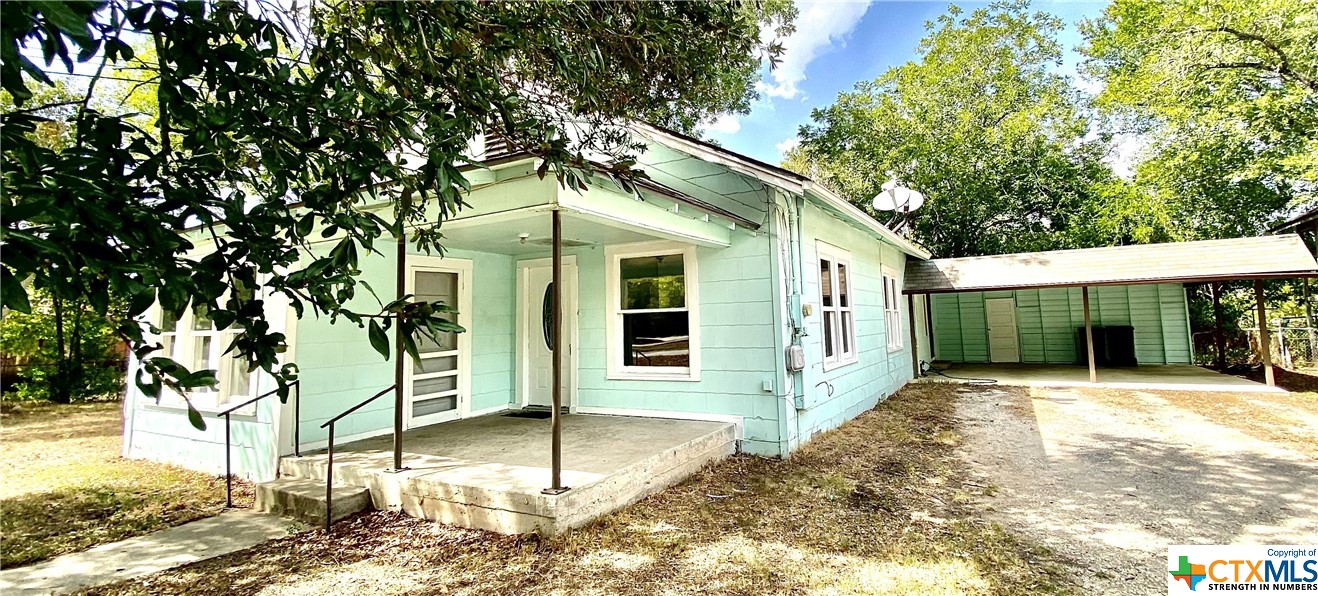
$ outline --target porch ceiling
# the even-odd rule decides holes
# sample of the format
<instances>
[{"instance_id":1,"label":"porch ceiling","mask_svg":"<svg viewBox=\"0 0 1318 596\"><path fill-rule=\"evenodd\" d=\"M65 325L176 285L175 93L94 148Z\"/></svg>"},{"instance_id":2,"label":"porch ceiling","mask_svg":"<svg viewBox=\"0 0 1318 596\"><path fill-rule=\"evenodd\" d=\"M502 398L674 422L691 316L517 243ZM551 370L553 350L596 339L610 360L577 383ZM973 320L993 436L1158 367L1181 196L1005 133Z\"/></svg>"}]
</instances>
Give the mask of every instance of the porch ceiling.
<instances>
[{"instance_id":1,"label":"porch ceiling","mask_svg":"<svg viewBox=\"0 0 1318 596\"><path fill-rule=\"evenodd\" d=\"M444 226L444 246L449 248L514 255L547 253L552 250L551 207L546 206L495 218L476 218L454 221ZM561 225L564 248L583 246L600 246L654 240L659 237L607 224L564 211ZM524 242L521 238L522 234L528 235Z\"/></svg>"}]
</instances>

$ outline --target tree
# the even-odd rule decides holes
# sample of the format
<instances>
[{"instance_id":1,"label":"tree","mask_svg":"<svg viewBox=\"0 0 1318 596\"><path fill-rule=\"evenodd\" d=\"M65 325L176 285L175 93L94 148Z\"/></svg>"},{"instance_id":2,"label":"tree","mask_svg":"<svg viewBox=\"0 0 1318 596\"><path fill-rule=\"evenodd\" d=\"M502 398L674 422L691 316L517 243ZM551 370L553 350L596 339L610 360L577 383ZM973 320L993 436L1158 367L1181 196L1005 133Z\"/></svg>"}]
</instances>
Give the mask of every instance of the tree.
<instances>
[{"instance_id":1,"label":"tree","mask_svg":"<svg viewBox=\"0 0 1318 596\"><path fill-rule=\"evenodd\" d=\"M3 262L0 273L4 307L29 312L27 285L106 314L111 294L125 297L128 307L117 328L144 364L137 383L149 395L158 395L163 383L182 389L215 384L214 371L191 371L154 353L142 315L155 303L172 315L200 306L219 327L240 329L229 350L275 375L285 396L294 368L275 368L286 339L265 321L259 288L287 296L300 316L308 310L354 322L378 339L395 319L414 357L416 336L459 329L442 317L447 305L384 297L379 310L359 313L344 306L358 291L358 255L376 251L381 239L404 238L424 250L441 250L438 224L465 206L464 154L470 138L496 132L543 161L538 171L576 189L594 175L629 181L636 149L622 125L639 118L686 131L711 114L746 109L762 58L776 58L782 46L759 39L762 26L786 33L794 10L788 2L434 3L319 2L292 14L265 1L188 3L138 0L0 3L0 78L18 106L3 113ZM149 123L95 103L107 70L133 62L139 40L155 51L148 69L156 113ZM35 89L52 83L46 69L72 71L79 62L93 68L86 94L74 101L38 106ZM71 107L72 145L59 150L38 145L30 137L53 107ZM311 254L310 241L321 236L338 238L329 254ZM41 51L45 67L32 63L23 50ZM373 201L391 206L382 216L364 207ZM204 257L188 256L202 243L211 245ZM388 342L370 342L387 357ZM438 204L438 220L425 213Z\"/></svg>"},{"instance_id":2,"label":"tree","mask_svg":"<svg viewBox=\"0 0 1318 596\"><path fill-rule=\"evenodd\" d=\"M1263 233L1291 208L1318 200L1318 12L1307 0L1173 0L1115 0L1100 18L1083 24L1085 71L1105 83L1096 103L1128 132L1142 135L1149 143L1135 180L1150 209L1164 212L1176 239L1246 236Z\"/></svg>"},{"instance_id":3,"label":"tree","mask_svg":"<svg viewBox=\"0 0 1318 596\"><path fill-rule=\"evenodd\" d=\"M0 342L4 345L5 353L22 363L24 381L17 386L18 399L35 399L63 403L117 396L123 386L122 353L116 353L117 341L114 318L122 316L122 304L112 304L109 316L96 315L86 303L75 303L52 297L43 292L36 292L33 296L31 313L8 312L0 323Z\"/></svg>"},{"instance_id":4,"label":"tree","mask_svg":"<svg viewBox=\"0 0 1318 596\"><path fill-rule=\"evenodd\" d=\"M1061 22L1048 14L1029 12L1024 2L994 4L964 16L956 6L929 25L929 34L918 46L919 59L888 70L881 76L839 96L835 105L813 112L814 124L801 128L802 143L797 154L788 157L787 166L819 178L862 208L893 177L928 196L926 205L914 215L911 236L939 256L961 256L1044 249L1111 241L1092 237L1103 232L1089 227L1087 215L1107 186L1118 184L1101 160L1107 148L1103 138L1085 140L1090 128L1068 79L1052 72L1062 57L1056 38ZM906 224L900 216L892 223Z\"/></svg>"}]
</instances>

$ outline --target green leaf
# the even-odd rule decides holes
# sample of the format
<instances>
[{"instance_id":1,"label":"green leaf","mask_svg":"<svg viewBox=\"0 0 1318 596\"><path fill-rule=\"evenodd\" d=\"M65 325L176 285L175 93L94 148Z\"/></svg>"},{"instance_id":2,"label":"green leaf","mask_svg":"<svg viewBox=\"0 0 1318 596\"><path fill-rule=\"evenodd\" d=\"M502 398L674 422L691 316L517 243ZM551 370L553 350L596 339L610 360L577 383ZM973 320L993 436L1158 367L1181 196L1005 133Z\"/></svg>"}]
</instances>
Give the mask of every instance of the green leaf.
<instances>
[{"instance_id":1,"label":"green leaf","mask_svg":"<svg viewBox=\"0 0 1318 596\"><path fill-rule=\"evenodd\" d=\"M30 3L49 21L63 32L81 43L92 41L87 32L87 17L91 14L92 2L70 2L39 0L34 0ZM74 11L75 6L82 14Z\"/></svg>"},{"instance_id":2,"label":"green leaf","mask_svg":"<svg viewBox=\"0 0 1318 596\"><path fill-rule=\"evenodd\" d=\"M375 319L371 319L368 328L368 335L371 346L387 361L390 357L390 344L389 339L385 331Z\"/></svg>"},{"instance_id":3,"label":"green leaf","mask_svg":"<svg viewBox=\"0 0 1318 596\"><path fill-rule=\"evenodd\" d=\"M16 276L6 267L0 267L0 294L4 294L0 300L4 307L22 313L31 313L31 307L26 290Z\"/></svg>"},{"instance_id":4,"label":"green leaf","mask_svg":"<svg viewBox=\"0 0 1318 596\"><path fill-rule=\"evenodd\" d=\"M201 413L193 405L190 400L185 400L187 407L187 414L188 420L192 427L200 431L206 430L206 423Z\"/></svg>"}]
</instances>

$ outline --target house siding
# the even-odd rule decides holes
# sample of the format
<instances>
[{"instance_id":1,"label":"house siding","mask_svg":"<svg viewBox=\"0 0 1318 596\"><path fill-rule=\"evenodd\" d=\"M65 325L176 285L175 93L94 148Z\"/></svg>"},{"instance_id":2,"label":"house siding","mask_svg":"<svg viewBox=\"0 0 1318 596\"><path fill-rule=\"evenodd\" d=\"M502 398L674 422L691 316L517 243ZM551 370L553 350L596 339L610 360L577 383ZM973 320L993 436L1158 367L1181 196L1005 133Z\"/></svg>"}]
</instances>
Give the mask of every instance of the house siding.
<instances>
[{"instance_id":1,"label":"house siding","mask_svg":"<svg viewBox=\"0 0 1318 596\"><path fill-rule=\"evenodd\" d=\"M807 357L802 386L803 398L796 415L796 443L803 443L819 432L836 427L874 406L897 390L912 378L909 314L904 296L899 302L902 323L899 329L888 330L885 324L881 271L887 267L897 275L900 288L907 257L894 246L808 203L804 209L801 247L803 267L803 303L816 306L812 315L803 319L808 334L800 339ZM858 361L825 371L823 366L822 317L819 307L820 272L818 262L818 247L821 242L850 252ZM888 351L887 333L901 333L902 349Z\"/></svg>"},{"instance_id":2,"label":"house siding","mask_svg":"<svg viewBox=\"0 0 1318 596\"><path fill-rule=\"evenodd\" d=\"M936 359L957 362L989 362L984 300L994 298L1011 298L1015 300L1022 362L1068 364L1077 363L1076 329L1084 325L1082 289L1078 288L977 292L931 295L934 314L934 338ZM1189 364L1191 360L1185 291L1177 283L1121 286L1097 286L1090 289L1091 319L1093 325L1132 325L1135 330L1136 357L1141 364Z\"/></svg>"},{"instance_id":3,"label":"house siding","mask_svg":"<svg viewBox=\"0 0 1318 596\"><path fill-rule=\"evenodd\" d=\"M765 380L774 386L775 349L774 290L769 273L772 263L767 236L740 232L733 235L732 245L725 248L697 247L698 305L700 316L700 381L635 380L609 379L607 375L606 286L606 264L603 247L572 250L578 261L578 327L580 351L578 357L578 407L703 414L742 417L743 429L742 451L776 455L781 453L778 410L773 391L764 391Z\"/></svg>"},{"instance_id":4,"label":"house siding","mask_svg":"<svg viewBox=\"0 0 1318 596\"><path fill-rule=\"evenodd\" d=\"M345 319L332 323L327 318L308 317L297 322L295 358L299 365L303 392L301 441L307 445L327 440L327 430L319 427L329 419L394 382L393 365L369 347L364 330ZM513 399L513 351L515 328L515 283L512 257L507 255L448 249L445 259L463 259L472 261L472 288L471 361L472 370L470 408L473 412L508 405ZM382 397L336 424L336 436L341 437L369 434L392 428L394 407L392 398ZM387 301L391 299L395 282L396 256L391 250L361 259L362 277ZM350 306L365 311L380 307L364 288L360 289Z\"/></svg>"}]
</instances>

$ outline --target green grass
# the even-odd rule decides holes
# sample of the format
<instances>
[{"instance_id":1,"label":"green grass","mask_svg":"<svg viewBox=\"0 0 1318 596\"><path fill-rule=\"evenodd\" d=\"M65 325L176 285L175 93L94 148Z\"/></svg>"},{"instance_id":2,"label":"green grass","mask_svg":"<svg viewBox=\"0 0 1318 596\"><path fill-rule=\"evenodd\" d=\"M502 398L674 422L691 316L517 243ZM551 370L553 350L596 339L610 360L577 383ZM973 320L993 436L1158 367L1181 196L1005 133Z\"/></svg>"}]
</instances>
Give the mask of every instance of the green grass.
<instances>
[{"instance_id":1,"label":"green grass","mask_svg":"<svg viewBox=\"0 0 1318 596\"><path fill-rule=\"evenodd\" d=\"M20 405L6 404L0 419L0 476L5 480L0 486L0 566L7 568L35 563L62 554L83 550L97 545L141 535L218 513L224 505L224 484L220 478L171 466L120 457L122 424L119 403L103 403L64 405L25 403ZM250 498L250 487L242 482L234 484L244 498Z\"/></svg>"}]
</instances>

